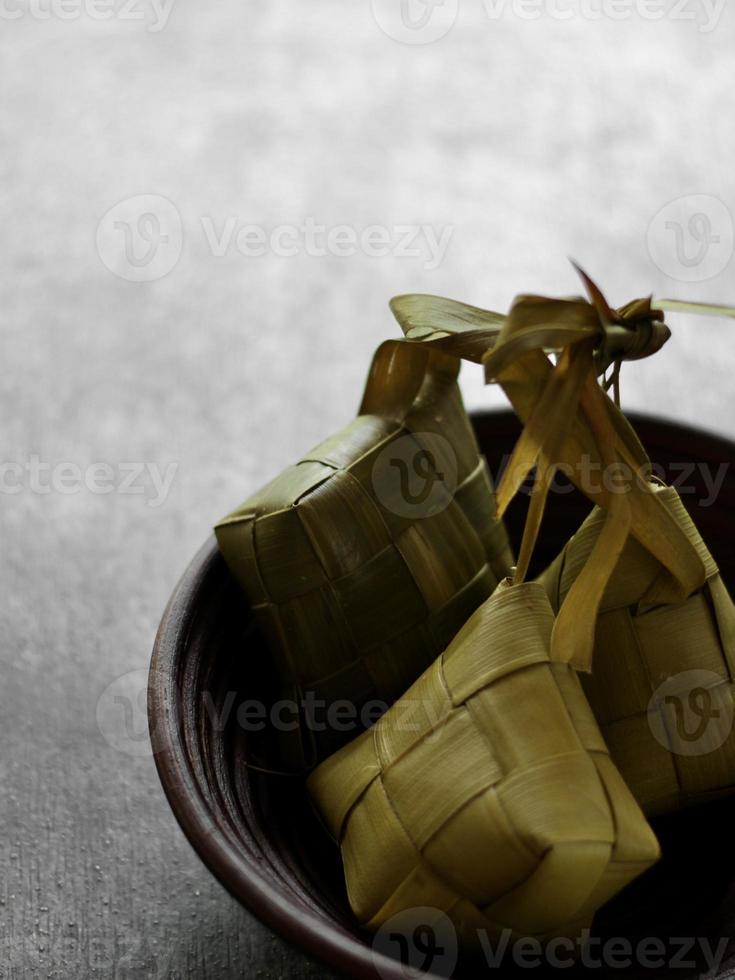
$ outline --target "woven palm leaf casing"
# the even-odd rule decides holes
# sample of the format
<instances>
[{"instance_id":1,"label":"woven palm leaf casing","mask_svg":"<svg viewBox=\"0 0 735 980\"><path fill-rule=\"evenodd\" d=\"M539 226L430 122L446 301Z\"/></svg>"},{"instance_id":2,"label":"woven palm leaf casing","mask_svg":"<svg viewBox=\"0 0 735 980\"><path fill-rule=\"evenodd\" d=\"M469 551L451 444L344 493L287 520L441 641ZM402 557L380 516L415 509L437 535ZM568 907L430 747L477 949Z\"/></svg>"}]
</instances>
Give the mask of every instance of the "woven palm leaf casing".
<instances>
[{"instance_id":1,"label":"woven palm leaf casing","mask_svg":"<svg viewBox=\"0 0 735 980\"><path fill-rule=\"evenodd\" d=\"M735 790L735 736L732 725L735 666L735 609L714 561L675 489L666 487L658 493L695 545L706 567L707 584L681 604L641 608L640 601L663 568L635 539L629 539L604 596L597 624L592 674L583 676L584 687L613 759L646 814L667 812L697 800ZM587 560L604 520L604 514L596 508L540 580L556 610Z\"/></svg>"},{"instance_id":2,"label":"woven palm leaf casing","mask_svg":"<svg viewBox=\"0 0 735 980\"><path fill-rule=\"evenodd\" d=\"M318 767L309 778L310 795L341 849L350 904L360 923L374 930L401 911L421 907L438 908L449 916L467 945L477 942L477 929L498 938L505 928L522 937L572 936L588 925L596 909L658 858L658 842L609 756L574 669L549 659L553 615L546 593L538 583L511 585L505 581L468 621L444 653L374 727Z\"/></svg>"},{"instance_id":3,"label":"woven palm leaf casing","mask_svg":"<svg viewBox=\"0 0 735 980\"><path fill-rule=\"evenodd\" d=\"M495 519L494 493L457 385L458 360L400 341L384 343L375 354L359 416L333 437L320 444L217 525L216 536L223 555L244 590L267 637L282 681L283 696L302 706L307 695L324 705L317 724L309 724L303 712L299 730L283 738L284 763L295 768L313 765L363 730L343 713L339 727L324 723L329 707L345 701L358 710L374 701L390 704L435 659L474 610L508 572L513 560L503 524ZM400 482L391 480L391 454L395 445L399 464L409 466L414 451L431 460L440 480L438 504L427 511L400 498ZM376 464L388 460L376 480Z\"/></svg>"}]
</instances>

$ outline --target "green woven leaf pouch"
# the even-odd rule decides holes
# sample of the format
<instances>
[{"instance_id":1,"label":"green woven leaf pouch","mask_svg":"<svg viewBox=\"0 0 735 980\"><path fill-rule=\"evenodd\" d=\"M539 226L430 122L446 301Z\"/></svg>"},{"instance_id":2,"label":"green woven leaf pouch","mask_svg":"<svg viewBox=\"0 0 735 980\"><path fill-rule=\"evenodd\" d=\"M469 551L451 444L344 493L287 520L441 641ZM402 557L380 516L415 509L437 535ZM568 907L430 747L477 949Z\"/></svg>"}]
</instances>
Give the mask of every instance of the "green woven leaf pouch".
<instances>
[{"instance_id":1,"label":"green woven leaf pouch","mask_svg":"<svg viewBox=\"0 0 735 980\"><path fill-rule=\"evenodd\" d=\"M603 598L597 624L592 674L582 676L584 688L613 758L645 813L656 814L735 790L735 735L732 730L735 653L735 608L714 561L675 489L661 488L659 495L697 549L706 567L707 582L686 601L676 605L646 604L645 597L656 593L656 584L665 570L634 538L628 541ZM540 578L554 607L558 608L588 557L604 520L604 514L596 508L562 553Z\"/></svg>"},{"instance_id":2,"label":"green woven leaf pouch","mask_svg":"<svg viewBox=\"0 0 735 980\"><path fill-rule=\"evenodd\" d=\"M316 806L341 849L350 904L361 925L374 930L400 912L417 907L436 907L450 917L466 945L476 945L479 929L497 940L507 928L517 937L575 936L589 924L597 908L658 859L658 842L610 758L574 669L549 660L554 613L539 583L512 585L505 581L468 621L445 652L372 728L317 768L307 783Z\"/></svg>"},{"instance_id":3,"label":"green woven leaf pouch","mask_svg":"<svg viewBox=\"0 0 735 980\"><path fill-rule=\"evenodd\" d=\"M457 385L458 360L402 341L383 343L374 358L358 418L311 451L215 527L220 550L245 592L266 635L283 684L283 696L300 707L299 730L283 734L283 765L295 769L310 767L364 729L364 707L377 710L399 696L441 652L469 616L508 572L513 561L503 523L496 520L493 490ZM339 724L332 723L332 708L339 708Z\"/></svg>"}]
</instances>

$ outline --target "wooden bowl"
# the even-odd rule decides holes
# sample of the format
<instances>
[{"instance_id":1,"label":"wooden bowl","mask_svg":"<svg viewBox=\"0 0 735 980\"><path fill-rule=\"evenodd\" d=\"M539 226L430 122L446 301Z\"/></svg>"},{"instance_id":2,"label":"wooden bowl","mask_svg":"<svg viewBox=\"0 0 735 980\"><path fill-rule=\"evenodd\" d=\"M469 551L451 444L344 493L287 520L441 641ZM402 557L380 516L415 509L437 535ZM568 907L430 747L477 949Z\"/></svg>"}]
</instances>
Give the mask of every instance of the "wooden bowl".
<instances>
[{"instance_id":1,"label":"wooden bowl","mask_svg":"<svg viewBox=\"0 0 735 980\"><path fill-rule=\"evenodd\" d=\"M252 765L268 757L269 732L246 731L236 715L249 700L271 704L276 687L267 650L253 624L249 607L229 574L211 538L196 555L175 590L161 622L153 654L149 688L149 715L154 756L167 798L183 830L209 869L242 904L304 951L351 977L407 980L406 966L378 951L353 922L346 899L337 850L313 813L301 778L258 771ZM619 938L633 945L656 938L666 944L660 967L644 966L635 955L632 965L565 969L566 975L589 972L598 977L691 976L706 970L705 941L715 950L722 939L729 942L714 977L730 975L735 963L735 949L729 941L735 918L735 798L687 810L654 822L665 853L661 862L608 905L598 917L594 933L600 944ZM735 583L735 537L729 527L735 504L735 473L727 471L715 504L703 507L707 491L701 467L687 473L694 463L714 473L735 458L734 443L667 422L634 416L633 421L654 462L663 466L671 483L684 476L694 492L683 497L729 584ZM588 511L590 505L576 491L553 495L536 563L539 568L551 560ZM475 431L495 477L520 432L511 412L474 415ZM525 507L524 498L518 498L508 515L509 532L517 544ZM477 976L476 966L460 966L453 976ZM512 961L502 968L511 975L517 970Z\"/></svg>"}]
</instances>

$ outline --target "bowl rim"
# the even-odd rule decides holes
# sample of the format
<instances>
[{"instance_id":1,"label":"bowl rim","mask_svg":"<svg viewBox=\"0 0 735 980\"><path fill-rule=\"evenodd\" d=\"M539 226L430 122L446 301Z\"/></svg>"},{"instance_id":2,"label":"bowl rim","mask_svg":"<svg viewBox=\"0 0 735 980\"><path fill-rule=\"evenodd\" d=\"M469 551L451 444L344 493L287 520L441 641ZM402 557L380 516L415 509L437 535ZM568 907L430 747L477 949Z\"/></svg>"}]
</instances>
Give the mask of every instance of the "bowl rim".
<instances>
[{"instance_id":1,"label":"bowl rim","mask_svg":"<svg viewBox=\"0 0 735 980\"><path fill-rule=\"evenodd\" d=\"M197 552L180 579L167 605L156 636L148 678L148 716L152 752L164 792L178 824L202 861L231 894L265 924L280 934L300 950L344 974L369 980L405 980L405 971L402 965L298 905L264 880L257 861L235 847L220 831L195 779L182 735L181 710L176 694L176 685L190 627L198 605L197 600L214 568L222 560L213 534ZM425 980L434 980L434 975L424 974Z\"/></svg>"},{"instance_id":2,"label":"bowl rim","mask_svg":"<svg viewBox=\"0 0 735 980\"><path fill-rule=\"evenodd\" d=\"M265 881L257 861L236 848L219 829L194 777L182 734L181 707L176 696L176 684L198 600L221 557L212 533L190 562L171 594L157 632L148 677L148 720L153 757L167 799L179 826L202 861L227 890L260 920L306 954L343 974L368 980L406 980L405 966L308 911ZM726 448L732 453L734 442L725 435L684 422L637 412L626 413L633 425L642 424L655 436L686 435L690 445L696 444L699 459L712 459ZM470 411L474 425L482 429L491 424L509 425L516 417L509 410ZM423 980L446 980L435 974L422 974Z\"/></svg>"}]
</instances>

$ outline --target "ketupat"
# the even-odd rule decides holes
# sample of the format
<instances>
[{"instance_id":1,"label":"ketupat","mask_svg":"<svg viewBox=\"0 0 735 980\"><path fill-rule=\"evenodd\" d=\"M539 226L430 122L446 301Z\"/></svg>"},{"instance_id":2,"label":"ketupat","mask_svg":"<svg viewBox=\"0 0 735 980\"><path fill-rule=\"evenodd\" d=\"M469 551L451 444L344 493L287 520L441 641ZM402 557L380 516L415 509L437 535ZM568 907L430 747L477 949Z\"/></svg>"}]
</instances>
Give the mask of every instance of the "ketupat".
<instances>
[{"instance_id":1,"label":"ketupat","mask_svg":"<svg viewBox=\"0 0 735 980\"><path fill-rule=\"evenodd\" d=\"M361 710L373 702L391 703L434 661L465 621L508 572L513 561L503 524L496 519L493 491L457 386L458 360L403 341L389 341L376 351L358 418L310 452L215 527L220 550L250 600L278 668L285 697L300 709L299 728L283 735L281 765L296 769L312 766L360 732ZM323 724L330 708L346 701L354 710L354 723ZM409 464L415 462L418 489L399 485ZM323 701L318 724L307 714Z\"/></svg>"},{"instance_id":2,"label":"ketupat","mask_svg":"<svg viewBox=\"0 0 735 980\"><path fill-rule=\"evenodd\" d=\"M735 646L735 609L710 555L675 492L658 488L650 478L651 463L626 419L589 374L583 383L569 364L589 365L590 344L594 344L594 373L603 375L612 366L617 403L621 361L655 354L669 337L662 309L733 317L734 308L670 301L637 300L617 310L611 309L594 283L582 273L590 299L554 300L533 296L518 297L507 317L432 296L398 296L390 305L409 339L484 363L487 379L500 383L525 427L497 494L500 516L534 463L547 475L558 465L599 507L544 580L558 614L551 645L583 670L594 669L585 686L616 761L647 812L655 813L733 790L735 781L735 739L732 732ZM582 459L596 467L612 465L628 470L623 495L578 479ZM605 460L595 430L604 415L615 432ZM543 509L545 487L530 500L537 531ZM555 367L546 354L551 350L562 352ZM519 564L527 559L522 545ZM627 523L631 535L621 537Z\"/></svg>"},{"instance_id":3,"label":"ketupat","mask_svg":"<svg viewBox=\"0 0 735 980\"><path fill-rule=\"evenodd\" d=\"M732 725L735 666L735 607L714 561L675 489L662 487L659 496L698 549L706 567L707 583L681 604L647 607L640 602L661 572L661 564L634 539L628 541L603 598L597 625L592 674L583 678L583 685L613 758L644 811L652 815L735 790L735 732ZM598 537L604 517L596 508L554 563L540 577L554 608L558 609Z\"/></svg>"},{"instance_id":4,"label":"ketupat","mask_svg":"<svg viewBox=\"0 0 735 980\"><path fill-rule=\"evenodd\" d=\"M596 909L656 860L660 851L654 835L609 756L574 669L549 656L554 615L541 584L503 584L472 616L444 653L374 727L325 762L309 778L310 795L341 848L350 903L359 922L373 931L399 913L418 907L438 908L452 920L464 945L476 945L479 932L497 938L508 928L517 937L577 936L589 924Z\"/></svg>"}]
</instances>

